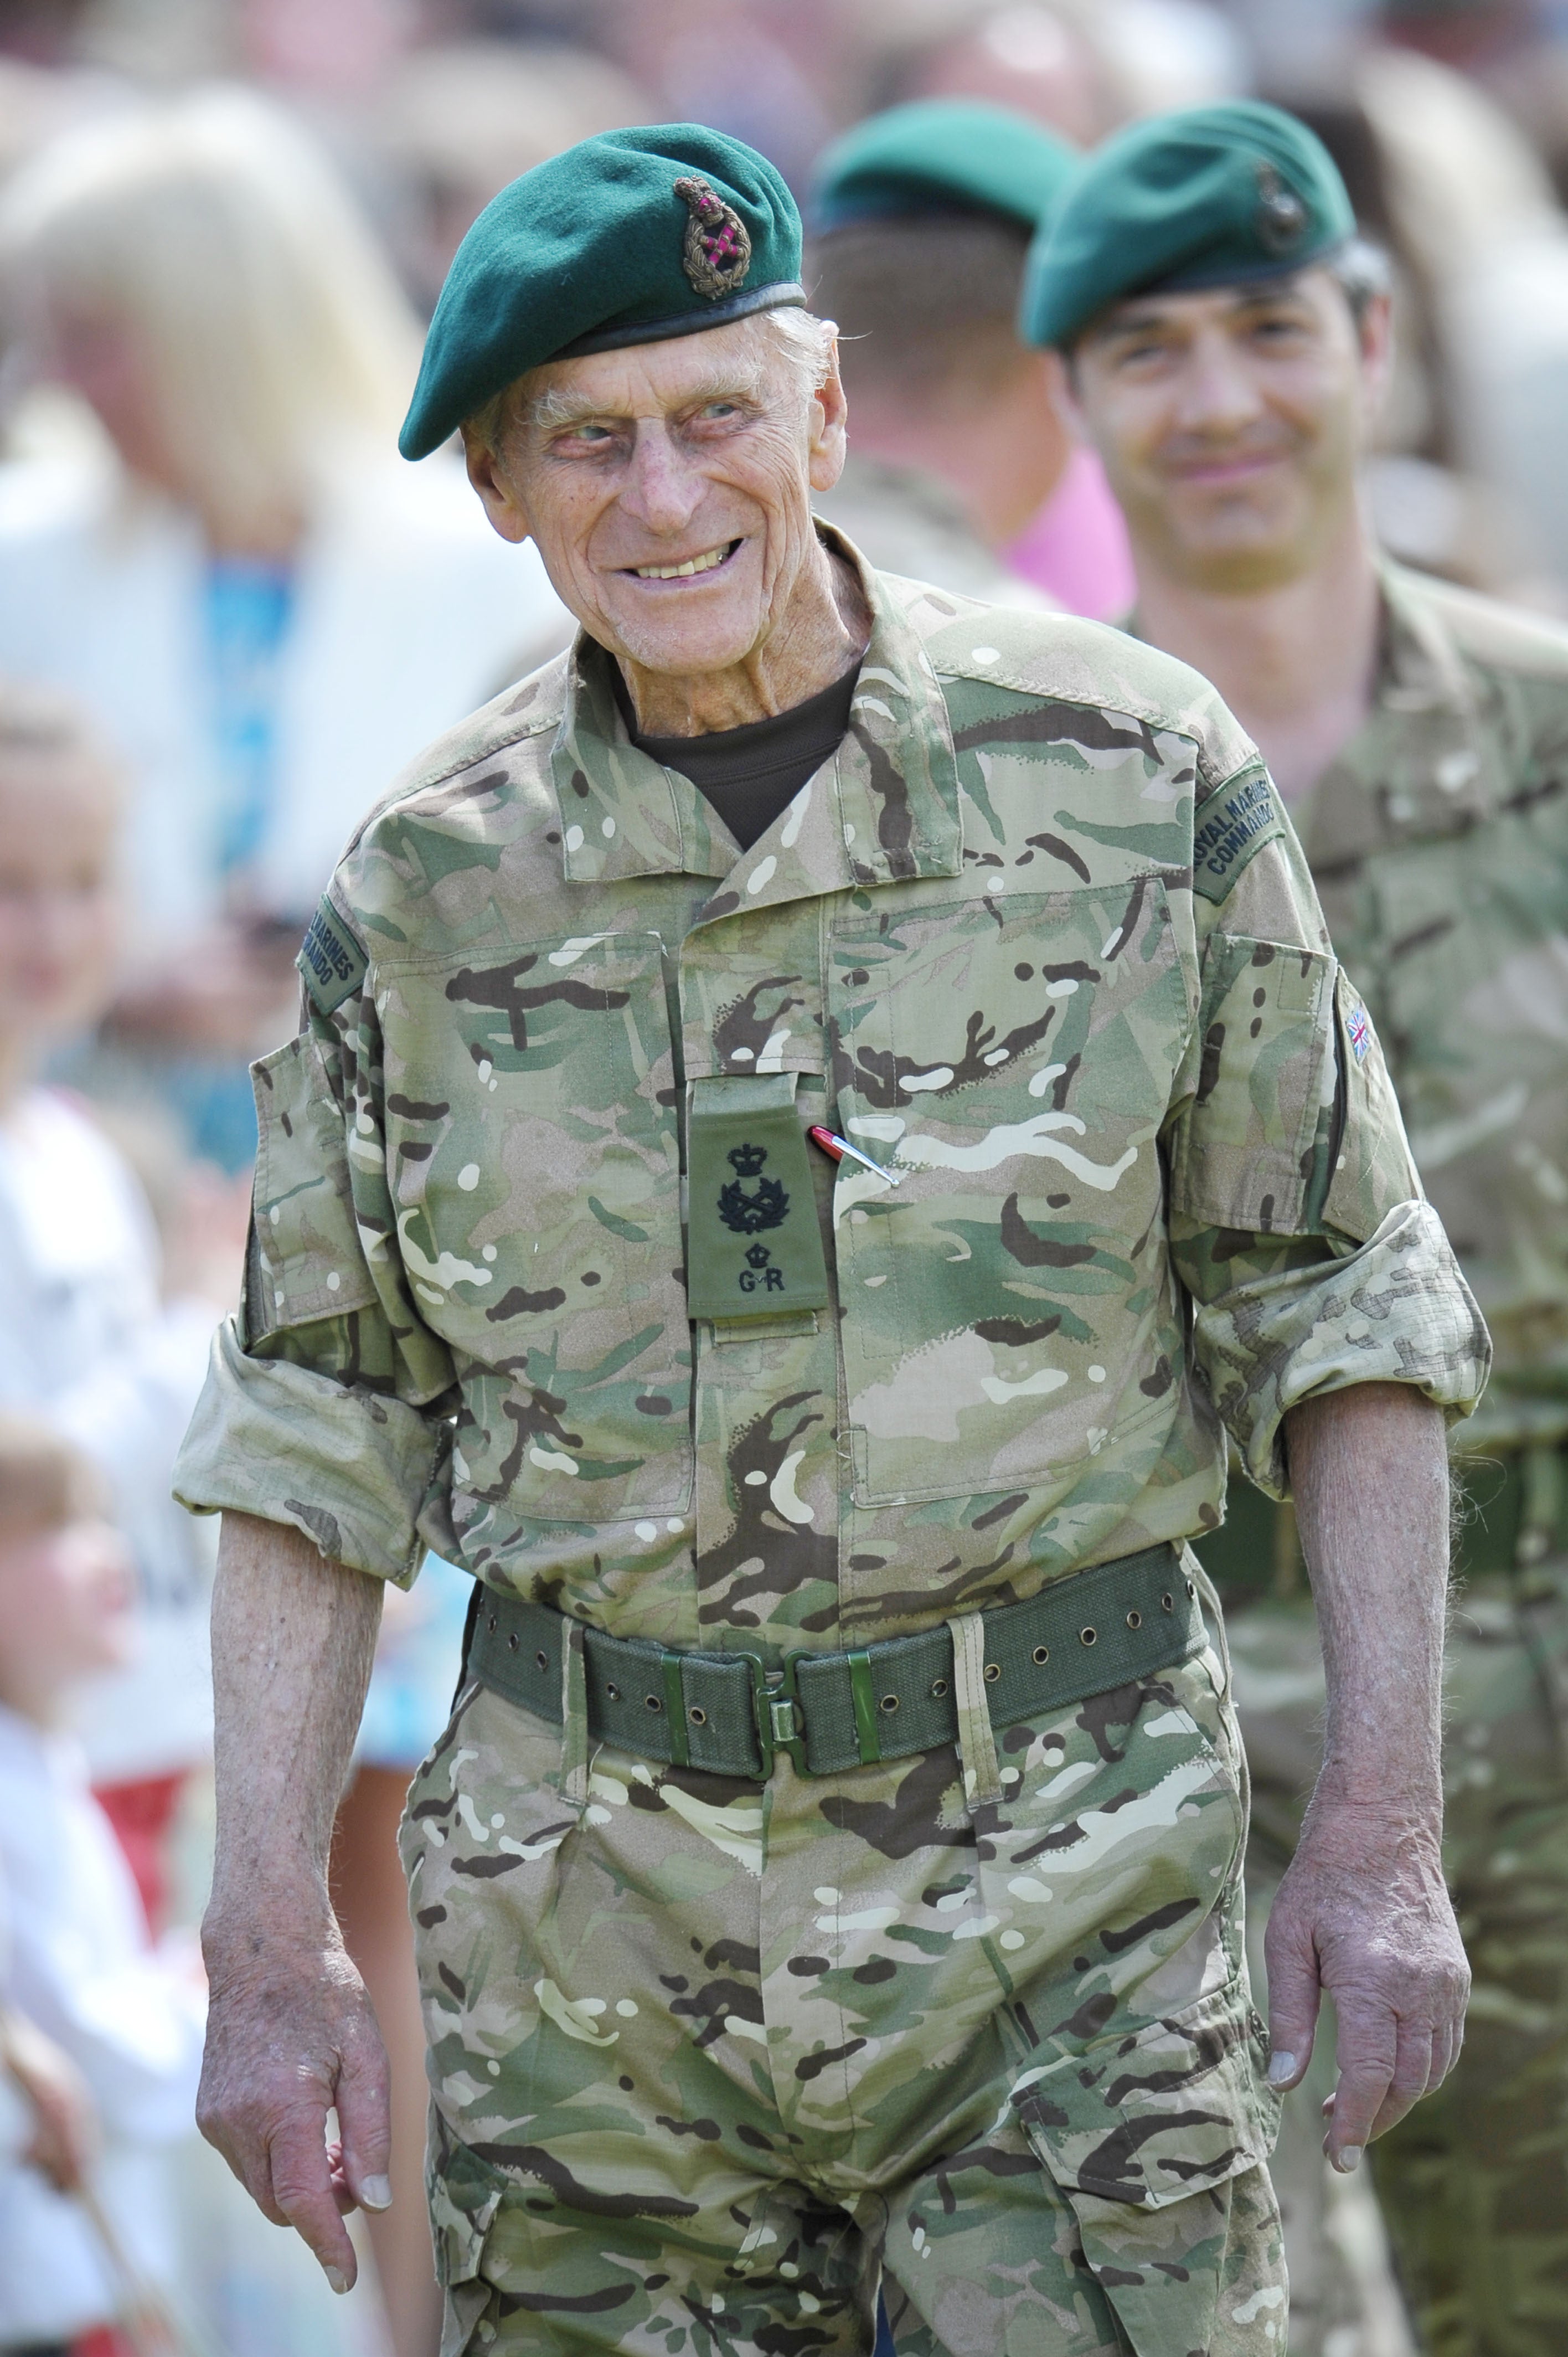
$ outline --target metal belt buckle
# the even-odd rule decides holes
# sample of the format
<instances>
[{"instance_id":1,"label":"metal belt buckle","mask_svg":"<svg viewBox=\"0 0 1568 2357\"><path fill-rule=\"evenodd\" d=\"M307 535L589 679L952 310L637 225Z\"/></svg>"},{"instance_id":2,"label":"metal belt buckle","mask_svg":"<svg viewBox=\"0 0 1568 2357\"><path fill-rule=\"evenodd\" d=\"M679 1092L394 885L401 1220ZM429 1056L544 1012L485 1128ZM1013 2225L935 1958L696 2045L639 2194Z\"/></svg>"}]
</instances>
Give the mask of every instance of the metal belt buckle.
<instances>
[{"instance_id":1,"label":"metal belt buckle","mask_svg":"<svg viewBox=\"0 0 1568 2357\"><path fill-rule=\"evenodd\" d=\"M806 1757L803 1710L796 1682L796 1665L800 1660L811 1658L808 1652L797 1652L787 1656L781 1672L770 1672L758 1655L747 1652L739 1655L750 1666L753 1722L762 1763L762 1777L765 1781L772 1776L777 1752L787 1751L799 1776L811 1774Z\"/></svg>"}]
</instances>

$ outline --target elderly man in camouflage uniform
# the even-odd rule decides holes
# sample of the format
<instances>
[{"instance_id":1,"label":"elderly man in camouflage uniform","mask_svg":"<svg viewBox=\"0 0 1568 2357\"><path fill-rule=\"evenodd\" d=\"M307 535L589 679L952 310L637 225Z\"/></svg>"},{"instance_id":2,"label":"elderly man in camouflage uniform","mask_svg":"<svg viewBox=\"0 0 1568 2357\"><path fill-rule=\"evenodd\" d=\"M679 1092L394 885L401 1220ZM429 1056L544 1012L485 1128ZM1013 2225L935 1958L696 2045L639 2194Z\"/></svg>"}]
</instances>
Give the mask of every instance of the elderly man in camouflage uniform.
<instances>
[{"instance_id":1,"label":"elderly man in camouflage uniform","mask_svg":"<svg viewBox=\"0 0 1568 2357\"><path fill-rule=\"evenodd\" d=\"M1202 680L1127 639L876 576L809 515L843 458L845 413L828 328L800 316L799 223L778 176L737 142L674 125L606 135L524 177L475 225L437 311L403 448L417 457L463 425L474 484L504 536L532 534L585 627L575 649L441 741L359 831L305 945L306 1028L257 1070L263 1134L243 1314L223 1332L179 1474L187 1502L227 1513L217 1613L221 1846L206 1934L213 1997L202 2120L271 2216L295 2224L339 2283L354 2266L339 2211L386 2198L380 2041L326 1907L322 1858L382 1592L435 1543L479 1583L456 1714L413 1786L404 1832L432 2057L432 2181L448 2351L865 2352L880 2276L904 2353L1283 2352L1286 2295L1265 2155L1322 1981L1344 2024L1335 2148L1359 2146L1444 2077L1458 2041L1466 1974L1439 1868L1436 1719L1447 1523L1443 1415L1469 1409L1486 1376L1486 1333L1413 1172L1374 1034L1334 960L1295 842L1256 752ZM1248 1988L1238 1890L1247 1803L1233 1716L1187 1537L1218 1521L1226 1430L1317 1547L1335 1705L1333 1749L1285 1893L1301 1937L1273 2065Z\"/></svg>"},{"instance_id":2,"label":"elderly man in camouflage uniform","mask_svg":"<svg viewBox=\"0 0 1568 2357\"><path fill-rule=\"evenodd\" d=\"M1441 2357L1556 2357L1568 2342L1568 1503L1563 1454L1568 1421L1568 639L1561 630L1381 562L1357 508L1356 465L1376 411L1388 353L1389 307L1329 157L1302 126L1266 109L1240 105L1165 118L1101 150L1036 253L1028 315L1037 339L1066 350L1079 421L1098 445L1131 522L1141 588L1134 630L1209 673L1262 747L1298 829L1337 947L1376 1015L1407 1114L1415 1159L1487 1314L1499 1351L1494 1389L1454 1440L1468 1499L1459 1566L1467 1581L1452 1645L1446 1767L1448 1873L1477 1982L1465 2057L1441 2093L1379 2146L1376 2180L1423 2340ZM1266 1896L1294 1845L1314 1763L1324 1693L1296 1524L1288 1510L1238 1484L1224 1529L1201 1553L1227 1595L1256 1805L1250 1887ZM1346 2322L1320 2178L1305 2140L1279 2179L1294 2283L1313 2287L1309 2353ZM1138 228L1156 189L1165 246L1153 259Z\"/></svg>"}]
</instances>

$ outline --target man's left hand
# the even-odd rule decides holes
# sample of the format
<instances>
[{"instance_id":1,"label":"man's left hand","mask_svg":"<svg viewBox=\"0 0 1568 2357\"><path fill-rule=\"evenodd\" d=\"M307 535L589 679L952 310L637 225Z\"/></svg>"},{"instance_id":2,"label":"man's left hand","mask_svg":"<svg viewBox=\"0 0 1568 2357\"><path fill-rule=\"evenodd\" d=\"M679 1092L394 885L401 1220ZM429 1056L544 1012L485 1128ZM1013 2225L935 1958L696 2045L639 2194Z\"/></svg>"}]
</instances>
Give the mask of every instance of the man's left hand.
<instances>
[{"instance_id":1,"label":"man's left hand","mask_svg":"<svg viewBox=\"0 0 1568 2357\"><path fill-rule=\"evenodd\" d=\"M1309 1809L1298 1848L1273 1905L1266 1937L1272 2041L1271 2084L1283 2091L1298 2084L1310 2061L1321 1992L1332 1996L1337 2018L1338 2087L1327 2104L1324 2149L1337 2170L1356 2169L1367 2143L1396 2124L1421 2097L1438 2087L1460 2052L1470 1975L1443 1873L1434 1828L1371 1800L1350 1802L1319 1795Z\"/></svg>"}]
</instances>

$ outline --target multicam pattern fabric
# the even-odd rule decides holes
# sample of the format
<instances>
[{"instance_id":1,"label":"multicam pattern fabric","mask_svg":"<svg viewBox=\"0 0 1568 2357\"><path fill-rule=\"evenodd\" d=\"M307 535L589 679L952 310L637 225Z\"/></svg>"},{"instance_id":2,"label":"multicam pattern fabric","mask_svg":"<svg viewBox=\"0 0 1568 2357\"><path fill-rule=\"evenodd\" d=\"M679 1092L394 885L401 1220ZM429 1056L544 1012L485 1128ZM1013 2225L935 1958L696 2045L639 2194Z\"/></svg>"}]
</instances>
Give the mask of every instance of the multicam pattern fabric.
<instances>
[{"instance_id":1,"label":"multicam pattern fabric","mask_svg":"<svg viewBox=\"0 0 1568 2357\"><path fill-rule=\"evenodd\" d=\"M1384 1042L1424 1189L1444 1223L1493 1335L1497 1369L1478 1418L1457 1440L1466 1449L1568 1434L1568 1100L1563 1060L1568 1021L1568 635L1559 627L1388 565L1384 571L1384 645L1375 710L1294 817L1337 949Z\"/></svg>"},{"instance_id":2,"label":"multicam pattern fabric","mask_svg":"<svg viewBox=\"0 0 1568 2357\"><path fill-rule=\"evenodd\" d=\"M843 748L744 858L691 785L628 744L603 654L585 643L455 732L368 823L333 882L331 925L363 945L363 986L257 1068L263 1144L245 1310L224 1335L178 1477L186 1499L295 1523L358 1568L406 1580L426 1543L475 1572L627 1635L782 1652L929 1626L953 1611L1015 1599L1064 1572L1212 1525L1224 1483L1219 1407L1260 1480L1281 1487L1280 1416L1307 1392L1393 1369L1452 1409L1470 1405L1484 1380L1485 1336L1412 1172L1380 1054L1347 1051L1344 996L1294 838L1266 828L1234 861L1222 901L1191 892L1194 805L1262 778L1256 754L1202 681L1114 632L1065 618L1012 614L867 576L876 619ZM693 1082L793 1073L801 1126L824 1119L901 1178L811 1157L835 1303L832 1314L689 1325L683 1292L682 1104Z\"/></svg>"},{"instance_id":3,"label":"multicam pattern fabric","mask_svg":"<svg viewBox=\"0 0 1568 2357\"><path fill-rule=\"evenodd\" d=\"M1559 628L1386 567L1383 651L1374 714L1294 815L1339 952L1385 1041L1422 1177L1485 1310L1498 1347L1498 1374L1479 1411L1453 1435L1459 1466L1482 1499L1520 1451L1561 1484L1555 1446L1568 1431L1568 637ZM1561 1499L1552 1499L1539 1531L1526 1531L1515 1575L1492 1574L1464 1598L1450 1631L1445 1755L1447 1873L1476 1980L1464 2050L1446 2084L1373 2149L1377 2188L1423 2347L1439 2357L1554 2357L1568 2334L1568 1603ZM1230 1530L1202 1551L1227 1594L1253 1784L1257 1882L1278 1878L1316 1766L1323 1678L1309 1605L1239 1607L1248 1581L1283 1567L1240 1561ZM1296 2139L1281 2189L1293 2278L1324 2286L1321 2308L1293 2317L1293 2351L1313 2357L1366 2322L1326 2222L1316 2136Z\"/></svg>"},{"instance_id":4,"label":"multicam pattern fabric","mask_svg":"<svg viewBox=\"0 0 1568 2357\"><path fill-rule=\"evenodd\" d=\"M968 1805L952 1749L825 1780L800 1781L785 1766L767 1789L598 1751L583 1803L570 1797L559 1737L475 1687L414 1783L404 1829L435 2098L433 2194L441 2270L451 2292L447 2352L543 2345L706 2357L757 2349L785 2357L869 2352L879 2262L901 2357L1058 2352L1065 2357L1284 2352L1285 2291L1265 2155L1276 2108L1259 2083L1262 2029L1246 1993L1235 1889L1243 1817L1234 1728L1212 1652L1006 1736L996 1801Z\"/></svg>"},{"instance_id":5,"label":"multicam pattern fabric","mask_svg":"<svg viewBox=\"0 0 1568 2357\"><path fill-rule=\"evenodd\" d=\"M1281 1417L1310 1392L1391 1372L1459 1413L1485 1380L1486 1335L1414 1177L1380 1052L1347 1049L1347 1003L1299 853L1251 748L1202 681L1116 633L865 576L875 620L843 747L744 857L691 785L628 744L604 655L586 643L455 732L372 817L339 867L317 938L363 953L327 956L301 1036L257 1068L263 1138L242 1318L225 1330L178 1474L183 1497L301 1527L333 1558L405 1581L427 1543L479 1576L626 1636L782 1657L934 1626L1218 1520L1226 1426L1262 1482L1282 1486ZM1004 1738L997 1783L981 1684L963 1766L942 1751L817 1782L735 1786L587 1748L580 1717L553 1736L491 1695L470 1696L415 1790L408 1833L441 2133L435 2193L451 2296L449 2348L563 2346L792 2352L865 2348L878 2252L893 2282L905 2351L1255 2352L1283 2347L1284 2292L1262 2159L1273 2127L1239 1941L1237 1753L1207 1673L1192 1667ZM760 1320L686 1318L683 1189L688 1103L758 1075L790 1082L800 1127L825 1121L898 1177L810 1157L832 1306ZM1238 809L1215 843L1224 889L1193 894L1193 828Z\"/></svg>"}]
</instances>

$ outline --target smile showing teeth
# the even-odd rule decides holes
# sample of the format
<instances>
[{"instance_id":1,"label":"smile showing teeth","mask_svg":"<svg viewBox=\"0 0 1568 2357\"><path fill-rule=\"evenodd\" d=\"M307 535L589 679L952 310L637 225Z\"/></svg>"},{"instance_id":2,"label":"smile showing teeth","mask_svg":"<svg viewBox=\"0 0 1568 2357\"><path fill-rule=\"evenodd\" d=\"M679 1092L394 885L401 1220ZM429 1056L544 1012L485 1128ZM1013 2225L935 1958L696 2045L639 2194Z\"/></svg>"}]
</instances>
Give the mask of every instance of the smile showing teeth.
<instances>
[{"instance_id":1,"label":"smile showing teeth","mask_svg":"<svg viewBox=\"0 0 1568 2357\"><path fill-rule=\"evenodd\" d=\"M733 542L679 564L663 566L640 566L633 568L637 577L648 580L665 580L691 576L703 573L719 565L731 554L738 543Z\"/></svg>"}]
</instances>

